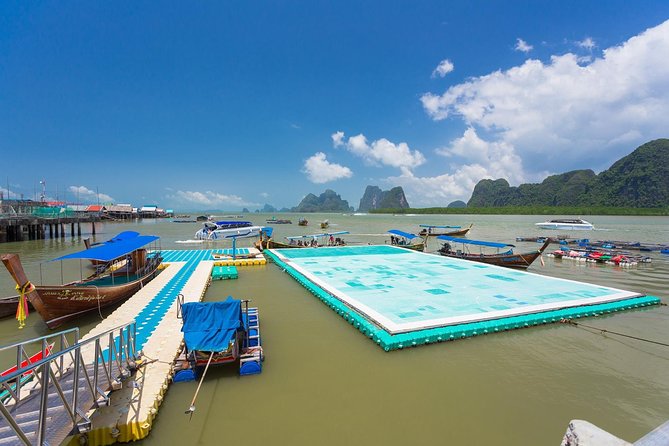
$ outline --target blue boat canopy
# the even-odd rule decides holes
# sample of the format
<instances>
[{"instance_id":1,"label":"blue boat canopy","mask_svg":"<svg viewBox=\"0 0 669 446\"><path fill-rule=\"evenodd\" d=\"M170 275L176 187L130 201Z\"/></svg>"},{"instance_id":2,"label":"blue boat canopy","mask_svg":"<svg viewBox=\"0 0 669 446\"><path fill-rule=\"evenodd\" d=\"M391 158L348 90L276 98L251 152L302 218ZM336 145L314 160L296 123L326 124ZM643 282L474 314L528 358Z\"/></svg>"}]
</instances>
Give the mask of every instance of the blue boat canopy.
<instances>
[{"instance_id":1,"label":"blue boat canopy","mask_svg":"<svg viewBox=\"0 0 669 446\"><path fill-rule=\"evenodd\" d=\"M214 352L219 352L227 350L231 341L234 337L237 330L243 327L241 301L228 296L227 300L220 302L206 303L196 302L186 303L182 305L183 325L182 330L187 348L191 350Z\"/></svg>"},{"instance_id":2,"label":"blue boat canopy","mask_svg":"<svg viewBox=\"0 0 669 446\"><path fill-rule=\"evenodd\" d=\"M460 226L440 225L431 225L421 224L418 226L426 228L444 228L459 229L462 227Z\"/></svg>"},{"instance_id":3,"label":"blue boat canopy","mask_svg":"<svg viewBox=\"0 0 669 446\"><path fill-rule=\"evenodd\" d=\"M346 234L350 233L347 231L336 231L338 232L333 232L317 234L308 235L296 236L290 236L284 237L289 240L306 239L310 239L322 237L326 237L338 235Z\"/></svg>"},{"instance_id":4,"label":"blue boat canopy","mask_svg":"<svg viewBox=\"0 0 669 446\"><path fill-rule=\"evenodd\" d=\"M141 235L131 236L132 231L126 231L107 241L98 245L95 245L88 249L78 252L66 255L52 260L53 261L71 259L80 259L97 260L107 262L116 259L132 252L160 238L157 236Z\"/></svg>"},{"instance_id":5,"label":"blue boat canopy","mask_svg":"<svg viewBox=\"0 0 669 446\"><path fill-rule=\"evenodd\" d=\"M388 233L402 237L403 237L409 240L420 237L414 234L401 231L401 230L392 229L387 231Z\"/></svg>"},{"instance_id":6,"label":"blue boat canopy","mask_svg":"<svg viewBox=\"0 0 669 446\"><path fill-rule=\"evenodd\" d=\"M461 238L442 235L443 236L437 236L437 239L458 243L468 244L482 246L501 248L510 247L515 247L515 245L502 243L482 241Z\"/></svg>"}]
</instances>

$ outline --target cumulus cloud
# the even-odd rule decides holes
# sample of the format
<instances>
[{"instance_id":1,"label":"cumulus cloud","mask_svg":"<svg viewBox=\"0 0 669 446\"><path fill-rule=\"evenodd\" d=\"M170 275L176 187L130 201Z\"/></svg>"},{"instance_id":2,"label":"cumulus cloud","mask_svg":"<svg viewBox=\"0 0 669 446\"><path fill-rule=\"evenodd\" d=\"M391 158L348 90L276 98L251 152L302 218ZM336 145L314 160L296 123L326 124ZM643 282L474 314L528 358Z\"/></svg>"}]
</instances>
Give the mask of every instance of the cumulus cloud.
<instances>
[{"instance_id":1,"label":"cumulus cloud","mask_svg":"<svg viewBox=\"0 0 669 446\"><path fill-rule=\"evenodd\" d=\"M478 135L498 145L496 150L512 153L524 161L525 168L531 172L547 171L558 172L579 168L603 169L638 145L651 139L664 136L669 125L669 65L665 60L669 50L669 21L631 38L620 45L605 49L603 54L585 65L574 53L551 56L549 63L531 59L505 71L496 71L450 87L443 94L425 93L421 99L424 109L431 118L438 121L451 117L460 118L469 127L476 129ZM582 47L594 47L594 42L585 40Z\"/></svg>"},{"instance_id":2,"label":"cumulus cloud","mask_svg":"<svg viewBox=\"0 0 669 446\"><path fill-rule=\"evenodd\" d=\"M594 40L590 37L587 37L581 41L577 42L577 45L580 47L588 50L591 51L595 48L596 48L596 44Z\"/></svg>"},{"instance_id":3,"label":"cumulus cloud","mask_svg":"<svg viewBox=\"0 0 669 446\"><path fill-rule=\"evenodd\" d=\"M331 136L333 142L333 146L336 148L341 146L344 145L343 140L344 136L344 132L340 131L334 132Z\"/></svg>"},{"instance_id":4,"label":"cumulus cloud","mask_svg":"<svg viewBox=\"0 0 669 446\"><path fill-rule=\"evenodd\" d=\"M466 202L469 198L474 187L479 180L485 178L491 178L486 169L479 165L474 164L460 167L452 173L447 173L435 176L421 177L406 169L402 170L401 175L387 178L386 182L394 186L402 186L412 207L435 206L445 206L455 200L460 199Z\"/></svg>"},{"instance_id":5,"label":"cumulus cloud","mask_svg":"<svg viewBox=\"0 0 669 446\"><path fill-rule=\"evenodd\" d=\"M464 132L462 136L451 141L448 147L437 149L436 153L452 161L451 172L439 175L423 177L416 175L407 169L402 169L401 175L387 178L386 182L393 185L401 185L404 189L408 199L415 206L444 206L455 200L468 200L475 185L482 179L489 178L493 179L504 178L511 183L518 183L522 181L536 181L546 176L548 172L541 172L537 174L528 174L524 172L522 160L515 152L514 147L504 142L489 142L481 138L477 133L475 129L470 127Z\"/></svg>"},{"instance_id":6,"label":"cumulus cloud","mask_svg":"<svg viewBox=\"0 0 669 446\"><path fill-rule=\"evenodd\" d=\"M431 77L434 78L439 77L444 78L446 75L454 70L454 66L452 62L447 59L443 59L433 71Z\"/></svg>"},{"instance_id":7,"label":"cumulus cloud","mask_svg":"<svg viewBox=\"0 0 669 446\"><path fill-rule=\"evenodd\" d=\"M354 173L347 167L334 163L328 162L326 155L322 152L318 152L306 160L305 159L303 171L311 182L318 184L326 183L332 181L345 178L350 178Z\"/></svg>"},{"instance_id":8,"label":"cumulus cloud","mask_svg":"<svg viewBox=\"0 0 669 446\"><path fill-rule=\"evenodd\" d=\"M166 197L181 202L207 206L213 207L222 206L256 206L259 204L249 202L236 195L232 195L224 194L212 191L198 192L200 191L185 191L179 190L173 194Z\"/></svg>"},{"instance_id":9,"label":"cumulus cloud","mask_svg":"<svg viewBox=\"0 0 669 446\"><path fill-rule=\"evenodd\" d=\"M425 163L425 156L418 150L411 150L407 143L403 142L396 144L384 138L373 141L369 143L366 137L362 134L350 137L345 141L343 132L336 132L339 134L338 141L340 146L344 146L349 152L363 159L370 164L375 165L382 165L400 168L412 169Z\"/></svg>"},{"instance_id":10,"label":"cumulus cloud","mask_svg":"<svg viewBox=\"0 0 669 446\"><path fill-rule=\"evenodd\" d=\"M108 195L103 193L99 193L88 188L84 186L71 186L67 189L72 193L73 193L78 200L83 202L90 201L112 203L116 201L112 197Z\"/></svg>"},{"instance_id":11,"label":"cumulus cloud","mask_svg":"<svg viewBox=\"0 0 669 446\"><path fill-rule=\"evenodd\" d=\"M529 44L522 39L521 38L517 38L516 44L514 50L526 53L530 52L533 48L533 46Z\"/></svg>"}]
</instances>

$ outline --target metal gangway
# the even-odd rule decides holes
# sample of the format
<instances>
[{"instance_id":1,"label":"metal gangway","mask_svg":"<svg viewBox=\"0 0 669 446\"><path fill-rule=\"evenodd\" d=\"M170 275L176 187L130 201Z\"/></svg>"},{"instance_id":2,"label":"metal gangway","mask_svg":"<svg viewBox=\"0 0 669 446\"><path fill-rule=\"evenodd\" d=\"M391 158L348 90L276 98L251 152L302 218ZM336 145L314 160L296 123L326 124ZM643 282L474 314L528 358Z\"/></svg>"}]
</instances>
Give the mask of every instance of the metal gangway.
<instances>
[{"instance_id":1,"label":"metal gangway","mask_svg":"<svg viewBox=\"0 0 669 446\"><path fill-rule=\"evenodd\" d=\"M134 320L129 323L119 326L92 337L80 340L78 327L0 348L0 352L16 349L16 368L0 377L0 445L60 445L68 436L91 431L89 411L97 407L108 405L111 391L121 388L121 381L129 376L136 367L138 355L136 348L136 325ZM37 350L38 355L28 356Z\"/></svg>"}]
</instances>

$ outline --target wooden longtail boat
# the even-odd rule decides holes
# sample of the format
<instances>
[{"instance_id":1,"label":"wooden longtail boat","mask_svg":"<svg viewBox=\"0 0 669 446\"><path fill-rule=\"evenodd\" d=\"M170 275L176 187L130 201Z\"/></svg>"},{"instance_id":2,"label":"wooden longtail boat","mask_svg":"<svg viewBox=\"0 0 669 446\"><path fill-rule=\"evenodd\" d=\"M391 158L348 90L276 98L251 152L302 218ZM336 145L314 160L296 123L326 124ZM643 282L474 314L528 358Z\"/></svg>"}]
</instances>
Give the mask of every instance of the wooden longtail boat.
<instances>
[{"instance_id":1,"label":"wooden longtail boat","mask_svg":"<svg viewBox=\"0 0 669 446\"><path fill-rule=\"evenodd\" d=\"M298 225L301 226L307 226L308 224L308 220L304 218L300 218L298 221Z\"/></svg>"},{"instance_id":2,"label":"wooden longtail boat","mask_svg":"<svg viewBox=\"0 0 669 446\"><path fill-rule=\"evenodd\" d=\"M393 229L386 232L391 233L391 244L395 246L401 247L407 249L418 251L424 251L425 247L425 239L421 237L414 234L408 233L398 230ZM420 242L412 242L416 239L420 239Z\"/></svg>"},{"instance_id":3,"label":"wooden longtail boat","mask_svg":"<svg viewBox=\"0 0 669 446\"><path fill-rule=\"evenodd\" d=\"M17 308L19 300L19 296L9 296L11 297L0 298L0 319L5 318L11 316L15 316L17 312ZM28 310L33 311L34 309L28 301Z\"/></svg>"},{"instance_id":4,"label":"wooden longtail boat","mask_svg":"<svg viewBox=\"0 0 669 446\"><path fill-rule=\"evenodd\" d=\"M264 237L256 243L256 247L261 250L266 249L306 248L309 247L342 246L346 244L342 238L336 236L350 233L347 231L337 231L337 232L308 235L298 236L292 236L286 237L289 243L285 243L276 241L270 237Z\"/></svg>"},{"instance_id":5,"label":"wooden longtail boat","mask_svg":"<svg viewBox=\"0 0 669 446\"><path fill-rule=\"evenodd\" d=\"M513 253L514 245L492 242L455 238L448 236L439 236L438 239L446 241L442 248L437 251L440 255L451 257L491 264L499 266L524 269L528 268L544 251L551 242L548 239L538 250L524 253ZM472 253L466 250L469 245L490 247L497 248L508 248L505 252L492 254ZM453 250L451 246L450 242L463 244L463 250Z\"/></svg>"},{"instance_id":6,"label":"wooden longtail boat","mask_svg":"<svg viewBox=\"0 0 669 446\"><path fill-rule=\"evenodd\" d=\"M112 271L108 269L100 273L96 273L86 279L72 282L62 285L36 285L30 284L17 254L3 254L0 258L19 287L27 287L26 297L51 330L81 315L119 303L129 298L156 276L162 259L158 251L148 255L144 246L158 239L156 236L139 236L132 239L102 244L80 252L63 256L54 260L77 259L98 260L110 262L116 259L123 258L126 263L124 267Z\"/></svg>"},{"instance_id":7,"label":"wooden longtail boat","mask_svg":"<svg viewBox=\"0 0 669 446\"><path fill-rule=\"evenodd\" d=\"M470 226L463 229L459 226L446 226L424 225L419 225L424 228L417 234L420 236L427 237L434 236L464 236L470 231L474 224L470 224ZM457 230L450 230L455 229Z\"/></svg>"}]
</instances>

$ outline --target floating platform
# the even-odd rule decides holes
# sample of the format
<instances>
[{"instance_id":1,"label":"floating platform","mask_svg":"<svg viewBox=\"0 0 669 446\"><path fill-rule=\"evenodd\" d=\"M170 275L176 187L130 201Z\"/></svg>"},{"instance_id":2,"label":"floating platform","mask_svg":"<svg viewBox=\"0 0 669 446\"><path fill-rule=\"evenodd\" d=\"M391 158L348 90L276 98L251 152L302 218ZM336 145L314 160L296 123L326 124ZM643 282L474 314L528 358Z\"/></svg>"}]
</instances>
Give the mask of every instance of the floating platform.
<instances>
[{"instance_id":1,"label":"floating platform","mask_svg":"<svg viewBox=\"0 0 669 446\"><path fill-rule=\"evenodd\" d=\"M661 303L659 298L628 291L539 275L465 260L422 253L386 245L382 246L329 247L269 250L264 252L310 291L386 351L559 321L565 318L590 316Z\"/></svg>"},{"instance_id":2,"label":"floating platform","mask_svg":"<svg viewBox=\"0 0 669 446\"><path fill-rule=\"evenodd\" d=\"M260 251L256 248L250 247L252 248L220 249L211 250L211 258L216 266L243 266L266 265L266 259Z\"/></svg>"},{"instance_id":3,"label":"floating platform","mask_svg":"<svg viewBox=\"0 0 669 446\"><path fill-rule=\"evenodd\" d=\"M214 266L212 270L211 277L213 280L217 280L238 279L238 272L236 266Z\"/></svg>"},{"instance_id":4,"label":"floating platform","mask_svg":"<svg viewBox=\"0 0 669 446\"><path fill-rule=\"evenodd\" d=\"M177 297L182 294L185 302L196 302L201 301L210 282L213 265L212 254L218 250L171 250L162 252L165 267L159 275L106 318L83 338L86 339L135 318L137 325L136 349L143 351L143 360L134 376L124 381L121 389L112 392L109 406L97 408L91 413L92 430L86 434L89 445L102 445L140 440L148 435L174 372L173 363L181 350L183 337L181 330L182 322L177 317ZM72 437L71 445L80 445L78 437Z\"/></svg>"}]
</instances>

